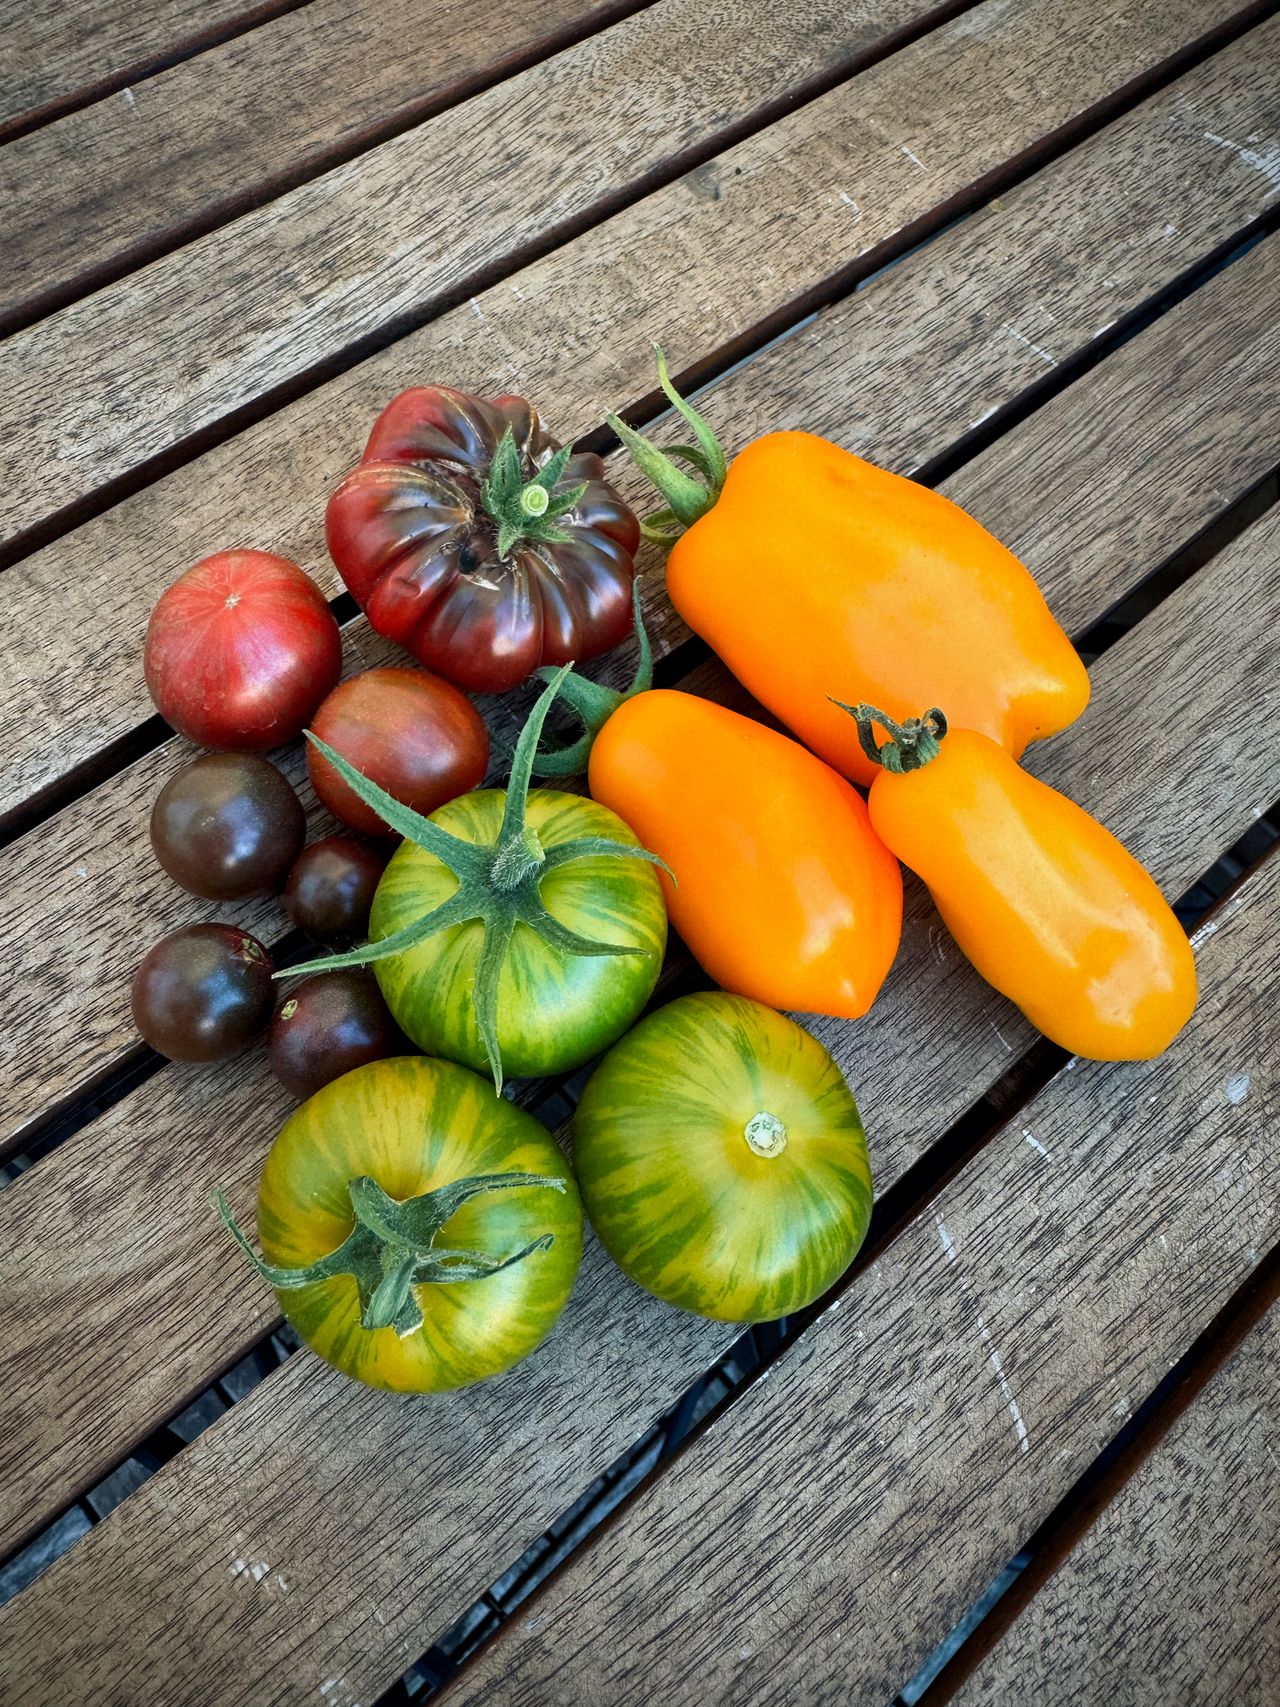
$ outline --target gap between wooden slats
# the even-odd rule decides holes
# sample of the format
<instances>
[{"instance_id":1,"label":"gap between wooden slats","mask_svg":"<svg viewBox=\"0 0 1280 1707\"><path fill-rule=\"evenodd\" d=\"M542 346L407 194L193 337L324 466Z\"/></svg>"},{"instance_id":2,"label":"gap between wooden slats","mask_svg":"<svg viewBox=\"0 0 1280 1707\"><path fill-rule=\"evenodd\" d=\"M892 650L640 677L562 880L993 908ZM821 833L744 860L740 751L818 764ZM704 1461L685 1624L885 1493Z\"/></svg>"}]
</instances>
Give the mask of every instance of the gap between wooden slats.
<instances>
[{"instance_id":1,"label":"gap between wooden slats","mask_svg":"<svg viewBox=\"0 0 1280 1707\"><path fill-rule=\"evenodd\" d=\"M9 260L0 287L0 336L22 328L496 84L647 8L655 0L533 0L497 14L490 0L362 0L310 0L302 10L288 9L243 39L239 36L49 125L0 152L0 239Z\"/></svg>"},{"instance_id":2,"label":"gap between wooden slats","mask_svg":"<svg viewBox=\"0 0 1280 1707\"><path fill-rule=\"evenodd\" d=\"M1022 1550L1026 1561L1011 1587L925 1693L912 1695L914 1707L1031 1697L1047 1707L1066 1680L1097 1676L1104 1665L1128 1707L1194 1699L1200 1707L1271 1707L1280 1692L1280 1610L1274 1566L1274 1537L1280 1527L1280 1491L1271 1425L1275 1362L1280 1346L1280 1246L1274 1246L1107 1450L1076 1484ZM1195 1474L1195 1501L1176 1501L1174 1455ZM1035 1690L1011 1686L1016 1674L1036 1676ZM1102 1617L1096 1590L1105 1577L1109 1610ZM1172 1528L1164 1495L1182 1520Z\"/></svg>"},{"instance_id":3,"label":"gap between wooden slats","mask_svg":"<svg viewBox=\"0 0 1280 1707\"><path fill-rule=\"evenodd\" d=\"M309 0L262 0L248 7L240 0L136 0L126 9L110 0L28 0L11 6L0 64L0 144L130 85L276 17L307 4ZM204 26L182 34L183 21Z\"/></svg>"},{"instance_id":4,"label":"gap between wooden slats","mask_svg":"<svg viewBox=\"0 0 1280 1707\"><path fill-rule=\"evenodd\" d=\"M14 242L19 268L0 298L0 330L10 332L84 294L199 238L232 214L247 216L284 196L283 204L195 251L183 265L204 273L211 247L226 248L226 262L250 290L257 273L242 262L258 258L280 224L291 232L286 261L292 307L325 290L325 273L313 269L322 254L334 276L350 268L353 232L362 231L367 251L357 266L383 317L396 274L408 283L407 262L426 284L428 257L467 252L471 261L522 246L567 212L589 223L637 195L636 180L658 181L698 162L691 150L722 148L839 83L938 21L922 0L818 0L807 16L796 0L774 7L769 33L758 30L751 0L730 0L712 33L689 0L657 0L630 6L621 7L610 28L568 32L560 51L535 59L501 88L480 88L446 114L424 107L362 149L360 131L329 145L333 158L291 170L251 138L247 147L248 184L230 177L226 209L212 189L202 203L203 174L195 162L195 204L161 185L150 193L159 229L135 233L127 207L118 208L108 180L101 232L94 227L81 255L55 231L44 231L38 201L29 212L26 179L41 168L14 149ZM91 112L33 140L29 153L63 141L74 156ZM976 0L945 0L937 15L944 18ZM67 193L80 206L74 166ZM36 274L23 280L27 248ZM304 193L320 177L326 185Z\"/></svg>"}]
</instances>

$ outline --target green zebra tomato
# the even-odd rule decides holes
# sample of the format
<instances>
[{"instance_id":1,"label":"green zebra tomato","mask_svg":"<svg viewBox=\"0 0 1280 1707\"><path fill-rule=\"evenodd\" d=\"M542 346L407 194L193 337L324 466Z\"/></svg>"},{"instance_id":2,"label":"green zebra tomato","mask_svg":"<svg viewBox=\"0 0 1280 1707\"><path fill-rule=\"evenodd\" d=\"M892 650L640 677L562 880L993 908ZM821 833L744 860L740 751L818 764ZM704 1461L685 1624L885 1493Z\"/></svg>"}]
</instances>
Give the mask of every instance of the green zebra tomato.
<instances>
[{"instance_id":1,"label":"green zebra tomato","mask_svg":"<svg viewBox=\"0 0 1280 1707\"><path fill-rule=\"evenodd\" d=\"M552 867L539 879L538 898L552 918L579 936L639 949L628 956L569 953L529 926L517 920L498 975L495 1018L496 1043L505 1074L538 1077L573 1070L615 1041L635 1021L656 985L666 941L666 912L659 881L649 861L599 854ZM479 1027L474 994L485 929L473 919L430 936L393 957L372 962L385 1000L401 1028L424 1051L485 1071L489 1059ZM432 853L406 839L393 856L376 891L369 931L374 943L409 928L450 898L458 887L454 874ZM528 795L525 821L546 856L563 844L600 837L625 847L639 847L635 836L616 815L586 797L537 789ZM497 840L506 801L505 791L484 790L459 797L431 814L431 823L468 842L484 846Z\"/></svg>"},{"instance_id":2,"label":"green zebra tomato","mask_svg":"<svg viewBox=\"0 0 1280 1707\"><path fill-rule=\"evenodd\" d=\"M379 883L370 918L371 942L350 952L311 962L297 973L373 964L387 1004L402 1030L428 1052L489 1069L499 1092L506 1072L535 1077L576 1068L619 1036L641 1011L657 980L666 938L666 911L651 855L610 809L579 796L530 789L533 761L547 712L570 670L567 664L553 674L525 723L514 752L507 790L478 792L447 803L427 818L406 807L308 730L314 746L355 794L404 839Z\"/></svg>"},{"instance_id":3,"label":"green zebra tomato","mask_svg":"<svg viewBox=\"0 0 1280 1707\"><path fill-rule=\"evenodd\" d=\"M284 1313L310 1347L347 1375L377 1387L403 1391L443 1391L496 1375L528 1355L550 1332L570 1295L581 1255L583 1228L580 1198L564 1156L544 1126L494 1092L491 1083L454 1064L414 1056L368 1063L333 1081L303 1103L282 1128L268 1156L259 1188L258 1223L266 1262L258 1258L219 1198L223 1219L261 1275L275 1287Z\"/></svg>"},{"instance_id":4,"label":"green zebra tomato","mask_svg":"<svg viewBox=\"0 0 1280 1707\"><path fill-rule=\"evenodd\" d=\"M769 1321L800 1309L823 1294L848 1267L866 1234L873 1198L865 1136L854 1097L829 1053L797 1023L752 1000L712 991L680 998L644 1019L603 1059L583 1093L574 1121L574 1162L589 1219L607 1250L630 1278L673 1305L723 1321Z\"/></svg>"}]
</instances>

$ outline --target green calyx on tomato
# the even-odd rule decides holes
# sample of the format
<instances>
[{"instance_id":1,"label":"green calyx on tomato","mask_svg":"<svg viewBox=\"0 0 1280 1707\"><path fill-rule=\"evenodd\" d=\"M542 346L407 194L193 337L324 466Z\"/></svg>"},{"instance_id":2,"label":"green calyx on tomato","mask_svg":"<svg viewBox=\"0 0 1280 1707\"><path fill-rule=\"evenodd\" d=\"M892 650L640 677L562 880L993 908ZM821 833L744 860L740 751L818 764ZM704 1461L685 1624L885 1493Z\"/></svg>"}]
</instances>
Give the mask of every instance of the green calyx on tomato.
<instances>
[{"instance_id":1,"label":"green calyx on tomato","mask_svg":"<svg viewBox=\"0 0 1280 1707\"><path fill-rule=\"evenodd\" d=\"M676 389L671 381L663 348L654 346L661 390L694 434L695 444L676 444L662 451L614 413L605 418L640 469L666 501L667 507L640 524L643 536L660 544L671 544L685 527L690 527L711 509L719 498L728 472L725 452L708 423ZM696 471L692 475L678 465L683 462Z\"/></svg>"},{"instance_id":2,"label":"green calyx on tomato","mask_svg":"<svg viewBox=\"0 0 1280 1707\"><path fill-rule=\"evenodd\" d=\"M532 1115L494 1093L490 1080L453 1063L418 1055L403 1055L365 1063L324 1085L293 1111L275 1138L263 1165L257 1200L257 1232L262 1258L253 1268L273 1286L281 1311L304 1342L343 1374L377 1388L403 1392L445 1392L501 1374L530 1354L552 1331L570 1296L582 1254L583 1214L576 1183L557 1141Z\"/></svg>"},{"instance_id":3,"label":"green calyx on tomato","mask_svg":"<svg viewBox=\"0 0 1280 1707\"><path fill-rule=\"evenodd\" d=\"M871 763L896 775L918 769L935 759L948 728L947 719L941 709L934 707L919 717L908 718L899 723L877 708L861 703L853 707L833 697L830 701L855 719L861 749ZM883 725L891 738L881 744L875 737L875 724Z\"/></svg>"},{"instance_id":4,"label":"green calyx on tomato","mask_svg":"<svg viewBox=\"0 0 1280 1707\"><path fill-rule=\"evenodd\" d=\"M633 679L625 690L617 690L573 672L559 672L558 693L571 707L584 725L584 734L569 745L535 752L533 771L543 777L570 777L585 773L595 737L613 713L623 702L651 689L653 682L653 660L651 643L642 619L640 581L637 575L632 590L634 625L639 651ZM557 673L543 666L536 673L541 680L550 682Z\"/></svg>"},{"instance_id":5,"label":"green calyx on tomato","mask_svg":"<svg viewBox=\"0 0 1280 1707\"><path fill-rule=\"evenodd\" d=\"M470 1176L399 1203L367 1175L351 1179L348 1187L355 1224L345 1241L334 1251L309 1264L292 1268L269 1264L259 1257L235 1220L223 1192L214 1192L214 1202L226 1227L261 1277L277 1290L296 1290L339 1275L349 1275L356 1281L362 1327L371 1331L391 1326L401 1339L423 1328L424 1316L412 1288L419 1285L472 1281L492 1275L554 1244L554 1235L544 1234L506 1257L496 1258L476 1250L436 1248L436 1234L464 1203L481 1194L501 1189L543 1187L565 1192L564 1180L527 1173L514 1172Z\"/></svg>"},{"instance_id":6,"label":"green calyx on tomato","mask_svg":"<svg viewBox=\"0 0 1280 1707\"><path fill-rule=\"evenodd\" d=\"M572 535L556 525L559 517L574 509L586 491L586 481L558 494L554 493L572 453L572 445L560 448L530 481L524 481L520 454L516 444L512 426L506 427L481 488L481 502L498 526L496 549L499 557L504 560L519 540L558 544L569 543Z\"/></svg>"},{"instance_id":7,"label":"green calyx on tomato","mask_svg":"<svg viewBox=\"0 0 1280 1707\"><path fill-rule=\"evenodd\" d=\"M569 928L549 911L539 892L544 879L555 870L602 857L664 863L646 849L599 835L581 836L544 848L535 828L526 821L533 762L547 713L572 667L566 664L556 671L532 710L517 743L497 833L489 843L465 839L402 805L308 731L307 735L359 797L407 841L440 863L457 880L454 892L409 923L360 948L291 969L291 975L386 961L403 955L443 931L475 921L483 926L483 938L476 966L472 1001L477 1028L496 1089L502 1091L503 1067L498 1034L498 984L517 926L527 926L549 949L566 956L638 956L649 951L637 945L596 940ZM392 1000L392 1011L412 1037L415 1033Z\"/></svg>"}]
</instances>

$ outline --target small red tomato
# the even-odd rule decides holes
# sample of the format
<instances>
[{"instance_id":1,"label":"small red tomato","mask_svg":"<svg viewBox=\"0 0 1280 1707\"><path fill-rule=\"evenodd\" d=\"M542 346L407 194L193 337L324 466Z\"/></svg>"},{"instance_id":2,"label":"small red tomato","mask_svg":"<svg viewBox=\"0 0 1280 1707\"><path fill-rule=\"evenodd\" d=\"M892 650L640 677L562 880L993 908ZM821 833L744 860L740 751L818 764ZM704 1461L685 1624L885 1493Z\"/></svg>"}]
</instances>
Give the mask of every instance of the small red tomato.
<instances>
[{"instance_id":1,"label":"small red tomato","mask_svg":"<svg viewBox=\"0 0 1280 1707\"><path fill-rule=\"evenodd\" d=\"M425 815L482 782L489 761L486 727L469 699L455 686L423 670L385 666L365 672L337 686L313 718L312 731L363 774L406 805ZM315 747L308 746L308 763L313 786L322 803L348 827L369 835L393 835L381 818L362 802Z\"/></svg>"},{"instance_id":2,"label":"small red tomato","mask_svg":"<svg viewBox=\"0 0 1280 1707\"><path fill-rule=\"evenodd\" d=\"M341 639L336 621L317 585L293 562L266 552L245 549L219 552L195 565L164 592L151 613L144 650L144 672L149 692L160 714L183 736L214 749L253 751L274 747L296 736L337 681L341 670Z\"/></svg>"}]
</instances>

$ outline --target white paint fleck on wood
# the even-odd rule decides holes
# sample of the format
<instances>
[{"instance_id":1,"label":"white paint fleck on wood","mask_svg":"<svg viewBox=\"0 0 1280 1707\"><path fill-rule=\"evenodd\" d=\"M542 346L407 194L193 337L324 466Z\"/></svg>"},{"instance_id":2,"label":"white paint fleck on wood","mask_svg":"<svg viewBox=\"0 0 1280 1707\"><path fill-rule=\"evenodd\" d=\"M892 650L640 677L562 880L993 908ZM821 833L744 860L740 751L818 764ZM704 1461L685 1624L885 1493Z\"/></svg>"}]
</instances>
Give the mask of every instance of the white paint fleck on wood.
<instances>
[{"instance_id":1,"label":"white paint fleck on wood","mask_svg":"<svg viewBox=\"0 0 1280 1707\"><path fill-rule=\"evenodd\" d=\"M1047 364L1055 368L1058 362L1053 355L1022 332L1008 322L1004 322L1001 329L1022 343Z\"/></svg>"},{"instance_id":2,"label":"white paint fleck on wood","mask_svg":"<svg viewBox=\"0 0 1280 1707\"><path fill-rule=\"evenodd\" d=\"M994 1344L984 1317L980 1313L977 1320L991 1367L996 1376L1001 1393L1007 1405L1014 1424L1020 1452L1025 1454L1030 1451L1028 1431L1017 1401L1011 1389L1003 1368L1001 1356Z\"/></svg>"},{"instance_id":3,"label":"white paint fleck on wood","mask_svg":"<svg viewBox=\"0 0 1280 1707\"><path fill-rule=\"evenodd\" d=\"M1224 1082L1223 1089L1227 1101L1233 1105L1238 1105L1244 1102L1249 1095L1250 1087L1250 1076L1246 1071L1231 1076Z\"/></svg>"},{"instance_id":4,"label":"white paint fleck on wood","mask_svg":"<svg viewBox=\"0 0 1280 1707\"><path fill-rule=\"evenodd\" d=\"M1280 193L1280 146L1270 145L1261 150L1252 148L1206 130L1203 134L1205 140L1217 146L1224 147L1236 154L1242 162L1258 171L1273 187L1268 196Z\"/></svg>"},{"instance_id":5,"label":"white paint fleck on wood","mask_svg":"<svg viewBox=\"0 0 1280 1707\"><path fill-rule=\"evenodd\" d=\"M935 1218L940 1243L945 1257L948 1262L955 1262L955 1244L940 1213Z\"/></svg>"},{"instance_id":6,"label":"white paint fleck on wood","mask_svg":"<svg viewBox=\"0 0 1280 1707\"><path fill-rule=\"evenodd\" d=\"M988 1018L988 1023L992 1031L1007 1053L1014 1053L1013 1045L1010 1044L994 1021Z\"/></svg>"}]
</instances>

